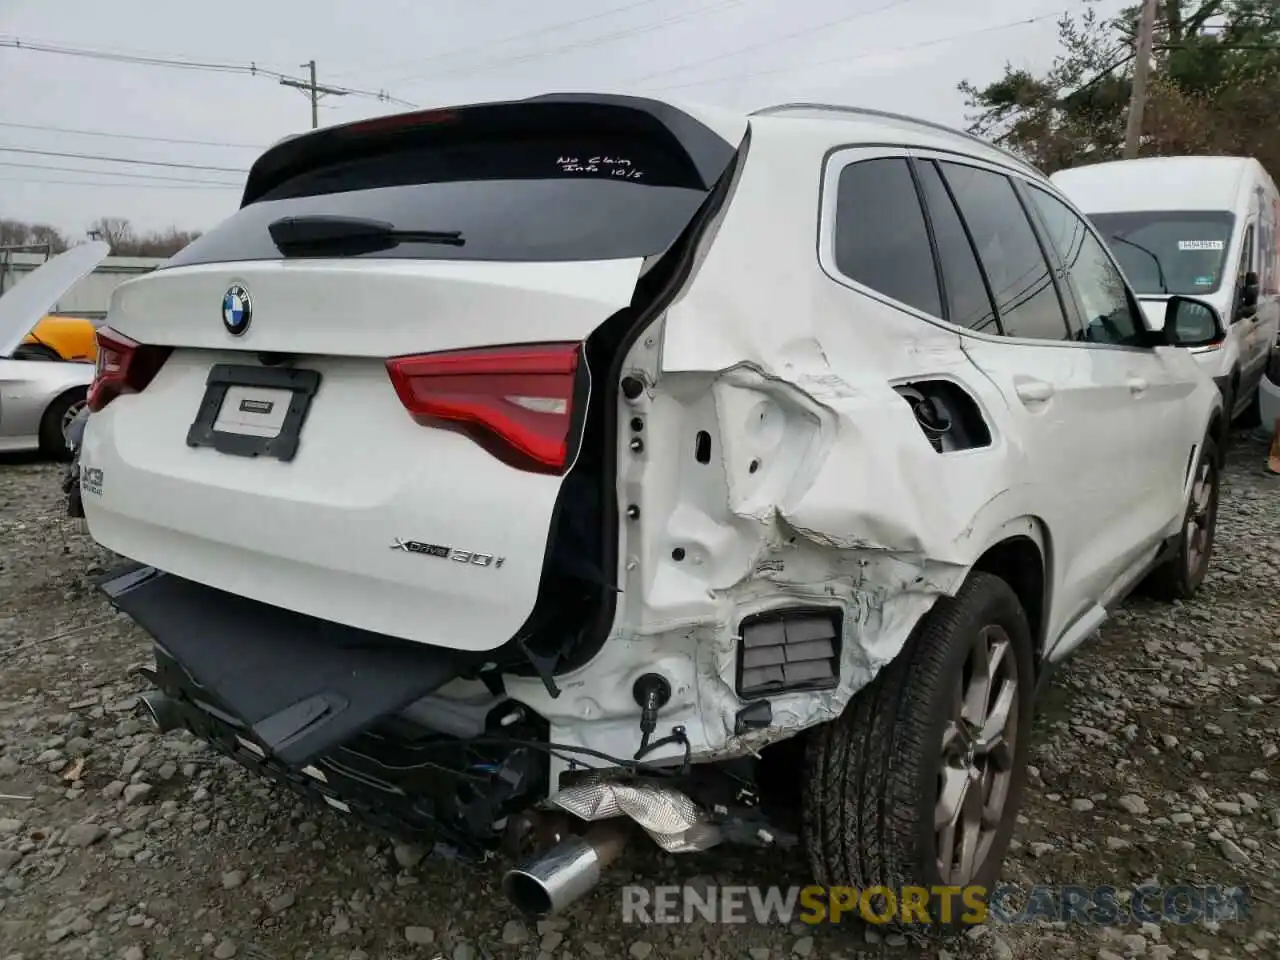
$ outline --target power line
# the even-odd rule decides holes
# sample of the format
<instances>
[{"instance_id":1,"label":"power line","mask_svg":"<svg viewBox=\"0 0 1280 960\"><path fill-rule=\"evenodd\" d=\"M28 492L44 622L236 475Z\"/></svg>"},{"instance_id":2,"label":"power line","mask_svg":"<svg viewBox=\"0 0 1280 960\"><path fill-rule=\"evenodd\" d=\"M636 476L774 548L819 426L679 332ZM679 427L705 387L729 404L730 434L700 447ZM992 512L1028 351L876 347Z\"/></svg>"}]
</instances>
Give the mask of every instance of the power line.
<instances>
[{"instance_id":1,"label":"power line","mask_svg":"<svg viewBox=\"0 0 1280 960\"><path fill-rule=\"evenodd\" d=\"M240 190L235 186L215 186L196 184L181 185L164 183L145 183L72 180L30 177L11 177L0 175L0 181L70 186L105 187L122 187L134 189L160 190L206 190L229 189Z\"/></svg>"},{"instance_id":2,"label":"power line","mask_svg":"<svg viewBox=\"0 0 1280 960\"><path fill-rule=\"evenodd\" d=\"M239 63L195 60L177 57L131 55L102 50L45 43L28 42L17 38L0 38L0 48L9 48L28 51L132 64L209 72L261 76L283 81L305 82L281 72L260 67L255 63ZM393 97L385 91L372 91L346 87L332 89L346 95L365 97L412 107L413 103Z\"/></svg>"},{"instance_id":3,"label":"power line","mask_svg":"<svg viewBox=\"0 0 1280 960\"><path fill-rule=\"evenodd\" d=\"M183 183L195 183L233 187L239 189L240 185L222 180L211 180L196 178L176 177L157 174L146 174L88 168L72 167L5 161L0 161L0 167L21 168L42 171L78 173L134 179L168 181Z\"/></svg>"},{"instance_id":4,"label":"power line","mask_svg":"<svg viewBox=\"0 0 1280 960\"><path fill-rule=\"evenodd\" d=\"M551 32L621 13L631 9L650 5L657 0L634 0L624 5L585 16L559 22L494 41L484 41L467 47L444 52L421 58L382 65L379 70L392 70L410 66L419 66L442 59L482 50L486 50L522 39L537 37ZM361 70L357 69L336 72L333 76L344 76Z\"/></svg>"},{"instance_id":5,"label":"power line","mask_svg":"<svg viewBox=\"0 0 1280 960\"><path fill-rule=\"evenodd\" d=\"M170 161L158 161L80 153L47 151L25 148L0 146L0 152L56 157L60 158L81 159L109 162L223 172L234 173L248 173L247 168L231 168L218 166L193 164Z\"/></svg>"},{"instance_id":6,"label":"power line","mask_svg":"<svg viewBox=\"0 0 1280 960\"><path fill-rule=\"evenodd\" d=\"M156 56L118 53L100 49L66 46L58 44L25 41L15 37L0 39L0 47L4 47L34 52L64 55L113 62L215 72L242 73L253 74L261 72L269 75L273 72L257 66L253 63L248 64L197 60L179 57Z\"/></svg>"},{"instance_id":7,"label":"power line","mask_svg":"<svg viewBox=\"0 0 1280 960\"><path fill-rule=\"evenodd\" d=\"M746 0L721 0L719 2L658 21L591 38L508 58L496 58L461 68L447 69L431 74L395 78L388 83L407 85L441 77L453 78L467 75L497 67L507 67L573 50L594 47L608 42L658 30L712 13L740 5Z\"/></svg>"},{"instance_id":8,"label":"power line","mask_svg":"<svg viewBox=\"0 0 1280 960\"><path fill-rule=\"evenodd\" d=\"M915 0L890 0L890 2L874 8L861 10L809 27L778 37L771 37L765 41L649 74L634 81L638 83L701 66L781 43L825 29L837 26L853 20L879 13L904 5Z\"/></svg>"},{"instance_id":9,"label":"power line","mask_svg":"<svg viewBox=\"0 0 1280 960\"><path fill-rule=\"evenodd\" d=\"M343 96L347 93L345 89L317 84L316 73L316 61L312 60L302 66L308 69L309 75L309 80L280 79L279 84L299 89L308 94L311 106L311 123L312 129L318 128L318 117L319 101L322 96L331 95Z\"/></svg>"},{"instance_id":10,"label":"power line","mask_svg":"<svg viewBox=\"0 0 1280 960\"><path fill-rule=\"evenodd\" d=\"M751 71L708 79L661 86L653 89L660 90L683 89L735 80L788 72L815 67L844 64L859 56L880 56L925 48L975 36L1033 24L1057 17L1069 11L1060 10L1034 17L1021 19L974 30L954 34L919 43L888 49L874 49L855 51L836 58Z\"/></svg>"},{"instance_id":11,"label":"power line","mask_svg":"<svg viewBox=\"0 0 1280 960\"><path fill-rule=\"evenodd\" d=\"M265 149L265 145L175 138L119 133L4 121L0 121L0 127L88 136L102 137L106 138L188 145L260 150Z\"/></svg>"},{"instance_id":12,"label":"power line","mask_svg":"<svg viewBox=\"0 0 1280 960\"><path fill-rule=\"evenodd\" d=\"M135 56L147 58L191 60L198 61L212 59L192 54L161 53L154 50L113 46L104 46L95 44L87 48L102 53L129 56ZM0 35L1 40L20 40L24 47L30 45L57 46L65 46L61 41L29 36L23 39L11 34ZM253 62L270 66L280 66L281 64L267 61L260 58L250 58Z\"/></svg>"}]
</instances>

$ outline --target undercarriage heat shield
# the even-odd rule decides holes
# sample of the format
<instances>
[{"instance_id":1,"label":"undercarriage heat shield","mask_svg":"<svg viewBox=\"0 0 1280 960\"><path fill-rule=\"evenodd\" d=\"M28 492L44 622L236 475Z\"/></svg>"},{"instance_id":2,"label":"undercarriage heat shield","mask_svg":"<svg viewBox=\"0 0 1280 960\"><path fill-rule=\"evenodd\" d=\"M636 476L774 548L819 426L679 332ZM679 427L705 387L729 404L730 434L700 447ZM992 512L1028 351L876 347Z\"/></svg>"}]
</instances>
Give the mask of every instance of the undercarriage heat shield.
<instances>
[{"instance_id":1,"label":"undercarriage heat shield","mask_svg":"<svg viewBox=\"0 0 1280 960\"><path fill-rule=\"evenodd\" d=\"M558 806L584 820L592 822L626 816L641 826L660 847L671 853L694 852L705 850L718 844L722 838L719 828L710 822L694 801L677 790L646 783L624 783L601 780L581 783L563 790L552 798Z\"/></svg>"}]
</instances>

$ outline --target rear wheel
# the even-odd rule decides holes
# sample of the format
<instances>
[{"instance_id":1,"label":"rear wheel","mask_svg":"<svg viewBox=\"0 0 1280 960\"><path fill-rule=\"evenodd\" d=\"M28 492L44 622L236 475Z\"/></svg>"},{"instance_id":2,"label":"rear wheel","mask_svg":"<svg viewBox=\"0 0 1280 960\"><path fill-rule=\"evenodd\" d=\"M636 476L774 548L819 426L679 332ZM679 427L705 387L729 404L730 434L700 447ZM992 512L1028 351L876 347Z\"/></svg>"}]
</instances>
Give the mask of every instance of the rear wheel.
<instances>
[{"instance_id":1,"label":"rear wheel","mask_svg":"<svg viewBox=\"0 0 1280 960\"><path fill-rule=\"evenodd\" d=\"M1201 451L1177 547L1173 555L1150 573L1144 584L1144 592L1155 598L1168 601L1189 599L1198 590L1208 570L1214 545L1219 491L1219 456L1215 443L1207 438Z\"/></svg>"},{"instance_id":2,"label":"rear wheel","mask_svg":"<svg viewBox=\"0 0 1280 960\"><path fill-rule=\"evenodd\" d=\"M85 390L67 392L54 400L46 410L40 425L39 437L41 453L45 456L65 461L70 459L71 453L68 435L68 430L86 402Z\"/></svg>"},{"instance_id":3,"label":"rear wheel","mask_svg":"<svg viewBox=\"0 0 1280 960\"><path fill-rule=\"evenodd\" d=\"M1025 777L1034 679L1032 636L1026 615L1010 585L994 575L974 571L955 598L942 598L917 627L904 652L853 699L840 718L815 731L809 743L803 802L807 852L818 882L828 886L873 887L993 886L1012 835ZM957 899L945 913L931 897L932 920L960 921L965 908Z\"/></svg>"}]
</instances>

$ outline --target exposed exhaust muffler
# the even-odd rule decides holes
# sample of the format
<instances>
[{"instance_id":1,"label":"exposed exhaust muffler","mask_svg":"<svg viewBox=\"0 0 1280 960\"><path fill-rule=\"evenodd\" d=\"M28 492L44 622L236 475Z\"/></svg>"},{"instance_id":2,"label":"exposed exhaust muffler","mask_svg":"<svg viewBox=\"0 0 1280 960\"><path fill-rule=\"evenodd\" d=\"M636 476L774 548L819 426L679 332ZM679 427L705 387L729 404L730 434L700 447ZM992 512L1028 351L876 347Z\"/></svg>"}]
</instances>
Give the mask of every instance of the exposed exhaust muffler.
<instances>
[{"instance_id":1,"label":"exposed exhaust muffler","mask_svg":"<svg viewBox=\"0 0 1280 960\"><path fill-rule=\"evenodd\" d=\"M569 836L547 850L523 862L508 872L503 878L502 887L507 899L522 913L532 916L545 916L561 911L594 888L606 868L618 859L626 846L629 817L596 823L583 835Z\"/></svg>"},{"instance_id":2,"label":"exposed exhaust muffler","mask_svg":"<svg viewBox=\"0 0 1280 960\"><path fill-rule=\"evenodd\" d=\"M181 710L177 702L159 690L153 690L141 694L140 701L143 708L149 716L158 732L165 733L183 726Z\"/></svg>"}]
</instances>

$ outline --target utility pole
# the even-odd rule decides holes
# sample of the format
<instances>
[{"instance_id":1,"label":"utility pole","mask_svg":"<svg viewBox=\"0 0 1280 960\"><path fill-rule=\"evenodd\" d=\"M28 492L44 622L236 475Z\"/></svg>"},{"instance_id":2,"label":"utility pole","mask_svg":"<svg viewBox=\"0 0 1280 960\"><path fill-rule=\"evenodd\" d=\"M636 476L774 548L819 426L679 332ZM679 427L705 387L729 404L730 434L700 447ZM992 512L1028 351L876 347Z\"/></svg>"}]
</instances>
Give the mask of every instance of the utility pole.
<instances>
[{"instance_id":1,"label":"utility pole","mask_svg":"<svg viewBox=\"0 0 1280 960\"><path fill-rule=\"evenodd\" d=\"M313 59L308 62L310 85L311 117L312 121L312 129L318 128L318 94L316 78L316 61Z\"/></svg>"},{"instance_id":2,"label":"utility pole","mask_svg":"<svg viewBox=\"0 0 1280 960\"><path fill-rule=\"evenodd\" d=\"M289 78L281 78L279 82L283 85L299 89L308 95L311 102L311 125L313 130L318 127L318 105L320 97L327 95L338 96L346 96L353 91L342 88L318 85L316 77L316 61L313 59L307 63L300 65L308 70L309 80L300 80Z\"/></svg>"},{"instance_id":3,"label":"utility pole","mask_svg":"<svg viewBox=\"0 0 1280 960\"><path fill-rule=\"evenodd\" d=\"M1153 45L1153 39L1157 9L1157 0L1144 0L1136 40L1135 63L1130 104L1127 117L1125 141L1122 155L1124 159L1133 159L1138 156Z\"/></svg>"}]
</instances>

